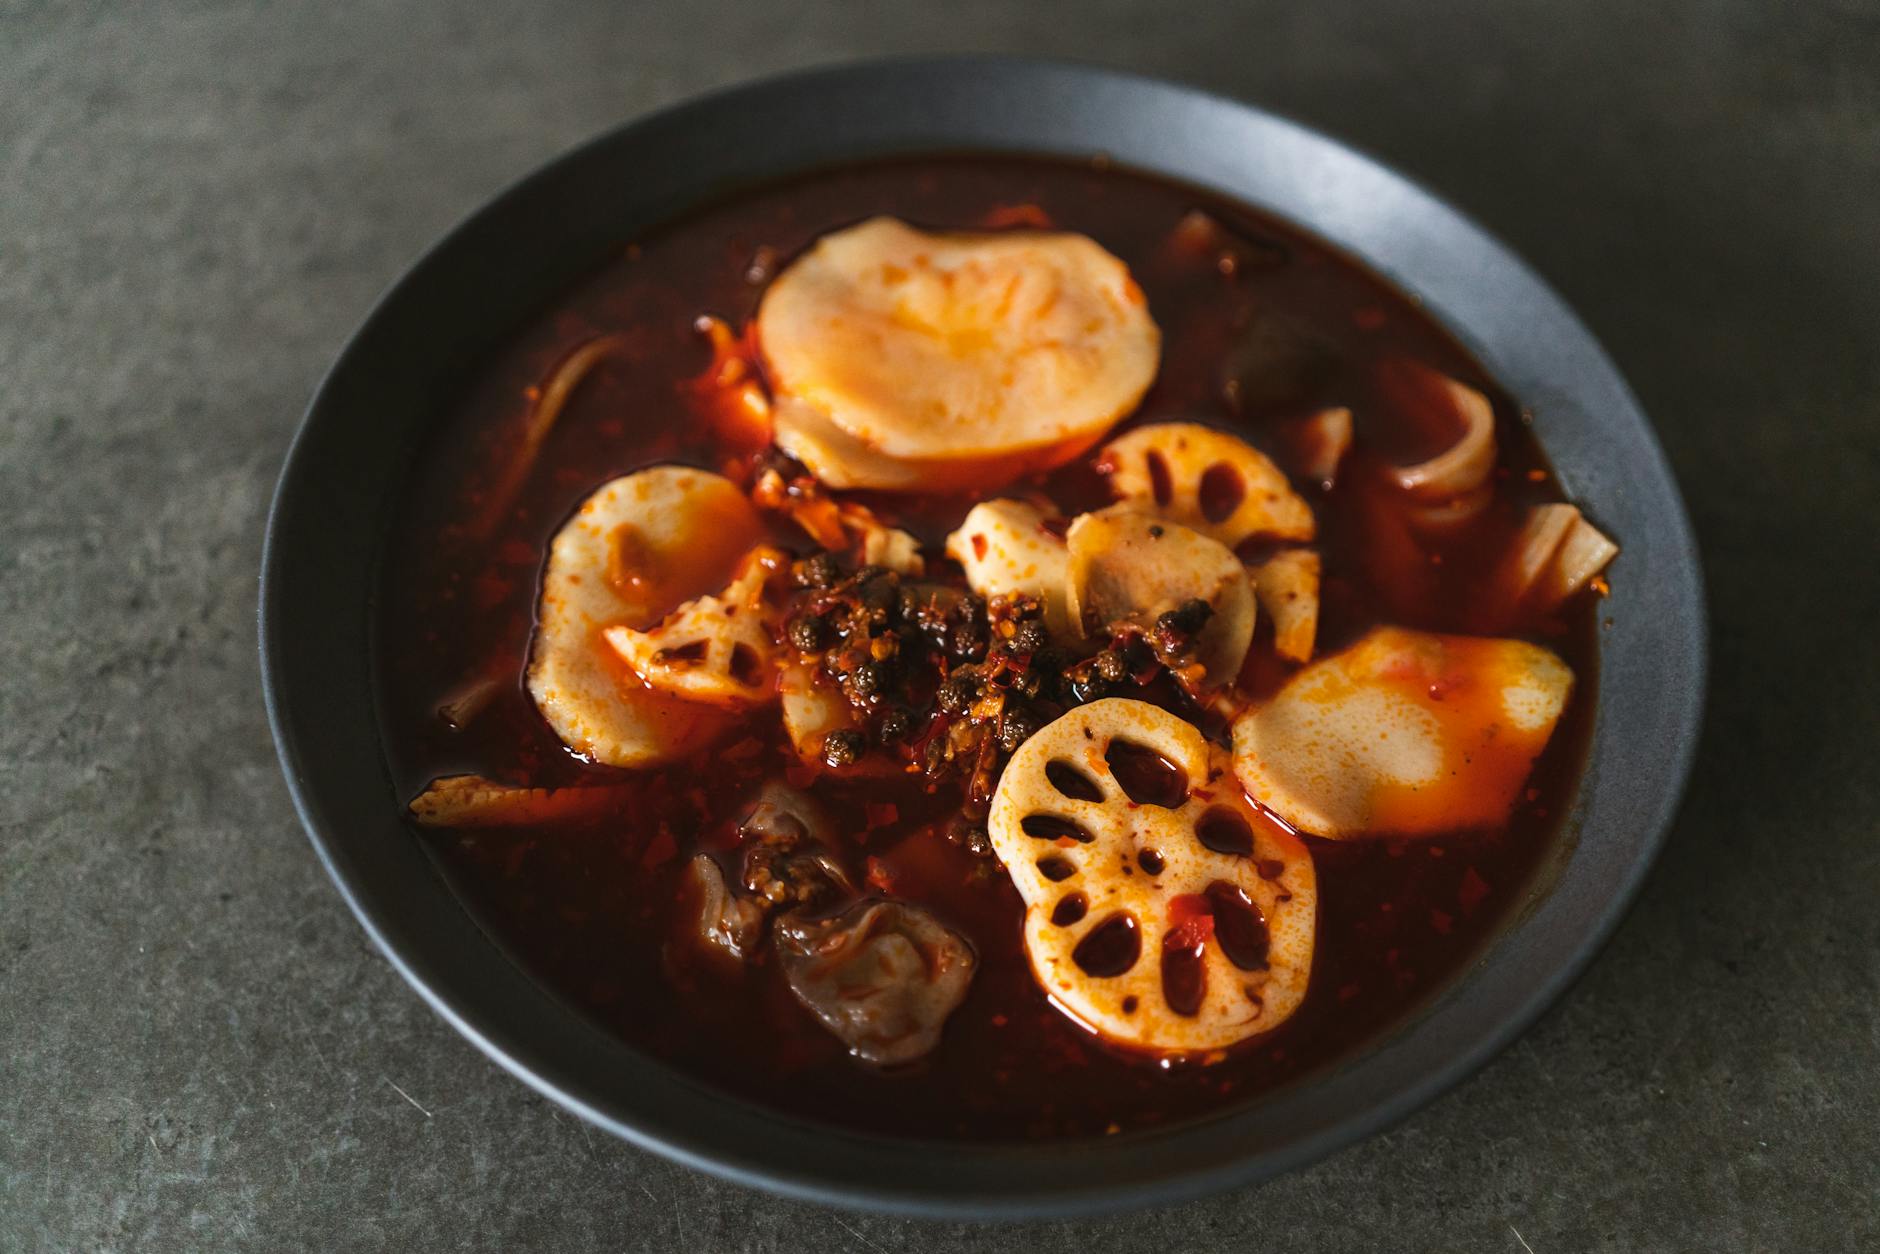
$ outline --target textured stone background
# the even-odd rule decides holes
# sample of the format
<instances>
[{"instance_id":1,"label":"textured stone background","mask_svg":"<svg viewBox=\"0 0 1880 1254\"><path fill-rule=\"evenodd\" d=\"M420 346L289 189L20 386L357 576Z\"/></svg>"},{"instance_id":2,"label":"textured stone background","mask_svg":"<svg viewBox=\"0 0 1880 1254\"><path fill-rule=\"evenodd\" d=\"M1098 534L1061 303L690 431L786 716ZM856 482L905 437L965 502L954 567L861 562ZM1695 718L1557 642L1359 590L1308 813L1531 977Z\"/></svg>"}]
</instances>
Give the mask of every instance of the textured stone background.
<instances>
[{"instance_id":1,"label":"textured stone background","mask_svg":"<svg viewBox=\"0 0 1880 1254\"><path fill-rule=\"evenodd\" d=\"M0 5L0 1249L477 1249L1184 1250L1845 1250L1880 1247L1880 908L1876 501L1880 499L1880 11L1871 0L1785 4L1319 3L835 4L781 5ZM870 52L1010 49L1098 59L1188 79L1301 117L1376 151L1482 218L1558 284L1610 347L1660 426L1706 544L1715 618L1715 693L1693 793L1667 855L1617 941L1564 1003L1479 1077L1396 1130L1270 1186L1110 1221L989 1230L825 1211L727 1187L594 1134L501 1073L435 1019L366 944L295 827L261 712L252 622L261 524L280 455L314 382L375 294L439 231L544 157L625 116L748 75Z\"/></svg>"}]
</instances>

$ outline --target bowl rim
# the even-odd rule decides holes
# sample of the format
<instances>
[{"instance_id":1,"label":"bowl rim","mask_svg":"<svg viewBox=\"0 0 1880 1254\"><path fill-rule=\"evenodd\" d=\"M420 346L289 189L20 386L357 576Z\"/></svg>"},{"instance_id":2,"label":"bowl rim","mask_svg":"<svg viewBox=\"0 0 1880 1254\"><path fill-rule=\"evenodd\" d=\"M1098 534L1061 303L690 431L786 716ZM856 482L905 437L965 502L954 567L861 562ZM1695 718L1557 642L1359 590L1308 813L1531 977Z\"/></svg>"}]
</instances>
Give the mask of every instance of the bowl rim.
<instances>
[{"instance_id":1,"label":"bowl rim","mask_svg":"<svg viewBox=\"0 0 1880 1254\"><path fill-rule=\"evenodd\" d=\"M434 1010L493 1060L560 1106L633 1144L738 1183L821 1203L954 1218L1067 1216L1177 1201L1291 1170L1395 1123L1473 1073L1529 1026L1588 967L1629 907L1664 841L1688 780L1701 725L1708 652L1700 556L1675 482L1650 424L1609 358L1556 293L1499 240L1417 183L1351 146L1251 105L1176 83L1093 65L1015 57L952 56L876 59L792 72L720 89L607 130L533 170L462 219L386 288L324 376L288 449L268 517L260 577L259 639L266 710L298 817L339 892L380 951ZM1601 495L1613 511L1642 510L1650 525L1622 556L1653 584L1625 614L1664 649L1627 664L1625 677L1659 681L1655 692L1615 692L1605 644L1595 738L1574 805L1580 843L1553 888L1510 922L1469 969L1400 1026L1333 1067L1211 1120L1095 1141L993 1146L877 1137L802 1123L710 1089L605 1034L535 984L478 928L441 882L427 891L412 860L384 848L357 735L357 683L373 684L369 657L351 673L343 646L364 636L364 621L321 620L309 581L346 587L367 552L366 613L378 581L373 529L393 467L346 479L340 429L379 388L408 311L450 289L450 271L501 239L503 222L553 209L556 197L637 146L686 145L724 133L739 113L776 111L801 128L835 105L877 104L886 146L839 135L853 158L999 148L1007 130L985 111L1016 100L1045 114L1006 150L1067 157L1116 148L1057 144L1052 136L1082 134L1088 112L1122 124L1134 146L1117 164L1198 184L1280 215L1428 303L1432 315L1535 414L1550 460L1560 440L1627 462L1622 470L1587 461L1576 499ZM1526 392L1497 365L1500 332L1464 317L1469 283L1491 285L1557 343L1542 356L1567 371ZM1138 110L1163 122L1187 121L1251 143L1218 178L1172 167L1134 120ZM1297 204L1284 208L1243 188L1253 150L1303 164ZM1599 752L1611 709L1633 711L1660 752L1641 764L1603 761ZM1376 216L1388 210L1421 225L1409 255L1376 256L1351 231L1394 229ZM1572 889L1576 936L1547 950L1522 939L1547 919L1555 896ZM677 192L649 193L650 222L718 192L680 174ZM377 805L399 825L373 706L369 752L378 755ZM831 161L787 159L734 177L752 184ZM1326 227L1327 214L1359 190L1381 200ZM1597 856L1598 884L1572 882L1575 865ZM1587 428L1544 430L1563 411ZM409 418L406 449L431 428ZM345 532L323 540L315 520Z\"/></svg>"}]
</instances>

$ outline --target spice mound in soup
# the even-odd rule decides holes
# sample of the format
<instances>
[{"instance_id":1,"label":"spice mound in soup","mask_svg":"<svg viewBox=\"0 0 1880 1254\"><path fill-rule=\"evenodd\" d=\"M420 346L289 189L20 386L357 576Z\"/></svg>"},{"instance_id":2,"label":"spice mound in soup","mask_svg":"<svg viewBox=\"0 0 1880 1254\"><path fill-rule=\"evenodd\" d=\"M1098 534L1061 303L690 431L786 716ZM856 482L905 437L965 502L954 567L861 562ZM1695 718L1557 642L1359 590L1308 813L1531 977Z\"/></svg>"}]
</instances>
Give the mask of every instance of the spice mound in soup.
<instances>
[{"instance_id":1,"label":"spice mound in soup","mask_svg":"<svg viewBox=\"0 0 1880 1254\"><path fill-rule=\"evenodd\" d=\"M915 1136L988 1140L1099 1135L1208 1115L1362 1049L1466 965L1540 878L1574 789L1596 689L1596 614L1616 545L1564 497L1513 402L1410 301L1297 230L1194 190L1109 168L1012 157L871 163L742 193L632 242L487 360L421 460L386 565L377 643L387 744L414 828L483 924L542 982L638 1047L735 1094L823 1123Z\"/></svg>"}]
</instances>

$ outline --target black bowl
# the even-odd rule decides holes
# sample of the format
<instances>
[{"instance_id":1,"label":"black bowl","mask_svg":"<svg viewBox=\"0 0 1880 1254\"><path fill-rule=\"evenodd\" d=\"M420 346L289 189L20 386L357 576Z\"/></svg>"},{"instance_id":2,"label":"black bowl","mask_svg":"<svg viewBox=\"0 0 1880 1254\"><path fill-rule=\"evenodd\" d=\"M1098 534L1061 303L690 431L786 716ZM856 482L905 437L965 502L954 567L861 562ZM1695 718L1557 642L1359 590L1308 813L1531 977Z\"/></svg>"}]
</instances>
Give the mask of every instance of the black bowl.
<instances>
[{"instance_id":1,"label":"black bowl","mask_svg":"<svg viewBox=\"0 0 1880 1254\"><path fill-rule=\"evenodd\" d=\"M262 579L261 642L269 711L286 776L314 846L366 930L427 1002L486 1053L557 1103L629 1141L734 1180L820 1201L947 1215L1050 1215L1165 1202L1277 1174L1390 1124L1471 1072L1523 1030L1585 967L1632 899L1673 815L1695 747L1706 666L1699 557L1675 485L1643 413L1604 353L1558 297L1498 241L1411 182L1333 140L1229 100L1100 69L1004 60L948 59L874 64L797 75L724 92L621 128L552 163L482 209L429 252L380 302L322 384L288 457L271 514ZM381 548L414 453L481 357L621 241L741 184L871 155L966 150L1113 157L1118 163L1217 190L1305 226L1413 293L1525 407L1569 494L1625 544L1612 579L1596 727L1558 866L1472 968L1398 1030L1341 1064L1207 1122L1087 1142L975 1147L865 1137L800 1123L720 1094L617 1041L536 983L477 926L402 821L381 745L368 640Z\"/></svg>"}]
</instances>

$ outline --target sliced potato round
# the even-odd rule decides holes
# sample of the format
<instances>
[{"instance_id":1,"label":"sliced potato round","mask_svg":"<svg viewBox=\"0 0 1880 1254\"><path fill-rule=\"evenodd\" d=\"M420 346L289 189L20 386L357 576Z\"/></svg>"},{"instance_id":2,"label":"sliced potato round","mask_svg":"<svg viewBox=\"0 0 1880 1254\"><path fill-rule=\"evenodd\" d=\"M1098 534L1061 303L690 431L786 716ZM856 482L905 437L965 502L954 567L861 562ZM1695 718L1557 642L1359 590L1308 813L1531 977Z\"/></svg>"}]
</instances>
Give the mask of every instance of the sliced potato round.
<instances>
[{"instance_id":1,"label":"sliced potato round","mask_svg":"<svg viewBox=\"0 0 1880 1254\"><path fill-rule=\"evenodd\" d=\"M1074 709L1027 740L1006 766L988 819L991 840L1026 905L1024 937L1033 974L1055 1005L1113 1043L1158 1054L1207 1056L1284 1023L1306 995L1317 921L1315 868L1304 844L1253 810L1234 782L1230 762L1191 724L1151 704L1107 698ZM1148 757L1176 787L1152 798L1144 793L1131 757Z\"/></svg>"},{"instance_id":2,"label":"sliced potato round","mask_svg":"<svg viewBox=\"0 0 1880 1254\"><path fill-rule=\"evenodd\" d=\"M1315 537L1316 523L1309 505L1293 490L1285 474L1262 453L1228 433L1192 423L1178 422L1137 427L1105 445L1098 463L1108 471L1112 488L1126 504L1180 523L1232 548L1254 535L1301 542Z\"/></svg>"},{"instance_id":3,"label":"sliced potato round","mask_svg":"<svg viewBox=\"0 0 1880 1254\"><path fill-rule=\"evenodd\" d=\"M1046 527L1048 513L1030 502L1004 498L980 502L945 541L945 552L962 566L970 588L982 597L1022 594L1037 598L1044 606L1047 628L1061 637L1075 639L1080 635L1068 608L1067 591L1069 556L1065 538Z\"/></svg>"},{"instance_id":4,"label":"sliced potato round","mask_svg":"<svg viewBox=\"0 0 1880 1254\"><path fill-rule=\"evenodd\" d=\"M1504 824L1570 696L1573 673L1554 653L1519 640L1438 635L1388 627L1375 629L1349 649L1307 666L1264 705L1243 715L1232 728L1236 773L1250 795L1300 832L1333 839L1383 835L1416 836Z\"/></svg>"},{"instance_id":5,"label":"sliced potato round","mask_svg":"<svg viewBox=\"0 0 1880 1254\"><path fill-rule=\"evenodd\" d=\"M620 624L604 629L604 639L651 689L686 699L743 709L776 700L776 650L764 600L766 582L772 568L788 559L780 551L759 549L746 556L733 580L720 594L687 601L653 628L641 631Z\"/></svg>"},{"instance_id":6,"label":"sliced potato round","mask_svg":"<svg viewBox=\"0 0 1880 1254\"><path fill-rule=\"evenodd\" d=\"M545 574L527 685L535 704L558 737L574 751L604 765L635 767L670 761L704 745L730 725L723 713L649 689L606 643L602 632L615 624L641 628L655 622L686 599L719 586L734 561L761 538L761 521L741 490L721 476L689 468L663 465L615 479L595 491L554 537Z\"/></svg>"},{"instance_id":7,"label":"sliced potato round","mask_svg":"<svg viewBox=\"0 0 1880 1254\"><path fill-rule=\"evenodd\" d=\"M834 487L926 488L967 485L990 467L1014 471L1074 457L1134 407L1155 377L1161 337L1125 265L1084 235L1050 232L928 233L882 216L824 237L773 281L756 317L758 338L778 400L776 440Z\"/></svg>"},{"instance_id":8,"label":"sliced potato round","mask_svg":"<svg viewBox=\"0 0 1880 1254\"><path fill-rule=\"evenodd\" d=\"M1067 591L1069 615L1083 634L1094 637L1124 621L1151 628L1159 615L1197 598L1208 602L1214 612L1200 634L1196 656L1213 685L1232 683L1250 646L1256 618L1255 594L1244 566L1224 544L1182 525L1120 505L1078 516L1065 536L1069 560Z\"/></svg>"}]
</instances>

